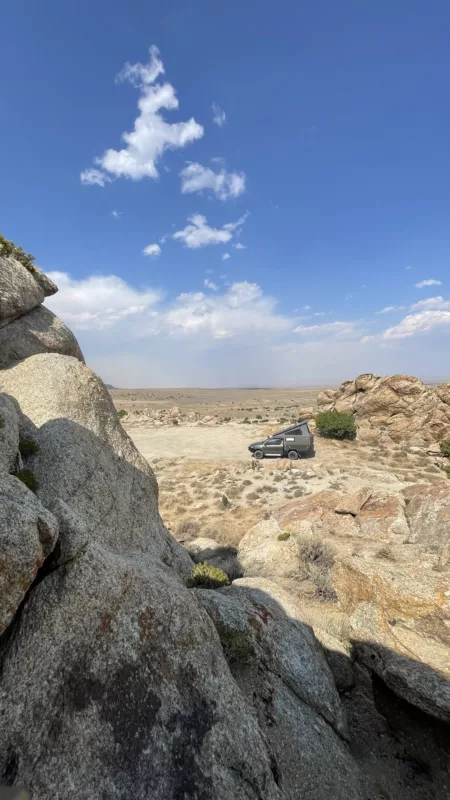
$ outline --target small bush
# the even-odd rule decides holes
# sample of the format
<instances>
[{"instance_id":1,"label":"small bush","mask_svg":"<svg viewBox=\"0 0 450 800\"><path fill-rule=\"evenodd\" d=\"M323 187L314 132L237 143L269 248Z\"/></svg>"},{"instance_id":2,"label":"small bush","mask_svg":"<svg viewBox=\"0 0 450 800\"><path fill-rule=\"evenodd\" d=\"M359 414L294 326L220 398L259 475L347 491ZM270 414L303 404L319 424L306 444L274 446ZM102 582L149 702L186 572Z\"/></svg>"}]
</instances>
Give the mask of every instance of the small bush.
<instances>
[{"instance_id":1,"label":"small bush","mask_svg":"<svg viewBox=\"0 0 450 800\"><path fill-rule=\"evenodd\" d=\"M284 541L288 539L289 539L291 534L288 532L282 532L277 536L277 540L280 541Z\"/></svg>"},{"instance_id":2,"label":"small bush","mask_svg":"<svg viewBox=\"0 0 450 800\"><path fill-rule=\"evenodd\" d=\"M392 553L389 547L382 547L377 551L376 556L378 559L392 560Z\"/></svg>"},{"instance_id":3,"label":"small bush","mask_svg":"<svg viewBox=\"0 0 450 800\"><path fill-rule=\"evenodd\" d=\"M307 565L313 565L325 569L329 569L333 566L335 559L335 551L333 547L314 535L310 537L306 537L300 542L299 549L299 555L301 560Z\"/></svg>"},{"instance_id":4,"label":"small bush","mask_svg":"<svg viewBox=\"0 0 450 800\"><path fill-rule=\"evenodd\" d=\"M341 440L348 439L354 439L356 435L356 425L353 415L339 412L335 410L323 412L316 415L315 420L318 434L323 437Z\"/></svg>"},{"instance_id":5,"label":"small bush","mask_svg":"<svg viewBox=\"0 0 450 800\"><path fill-rule=\"evenodd\" d=\"M221 500L222 507L225 509L229 507L230 506L230 502L228 498L225 494L223 494Z\"/></svg>"},{"instance_id":6,"label":"small bush","mask_svg":"<svg viewBox=\"0 0 450 800\"><path fill-rule=\"evenodd\" d=\"M441 452L445 457L450 458L450 439L446 439L442 441L441 441L439 446Z\"/></svg>"},{"instance_id":7,"label":"small bush","mask_svg":"<svg viewBox=\"0 0 450 800\"><path fill-rule=\"evenodd\" d=\"M444 469L444 471L449 479L450 479L450 465L447 465Z\"/></svg>"},{"instance_id":8,"label":"small bush","mask_svg":"<svg viewBox=\"0 0 450 800\"><path fill-rule=\"evenodd\" d=\"M250 421L247 416L246 418L244 418L241 422L241 424L250 424Z\"/></svg>"},{"instance_id":9,"label":"small bush","mask_svg":"<svg viewBox=\"0 0 450 800\"><path fill-rule=\"evenodd\" d=\"M251 638L247 632L234 629L224 623L218 622L216 626L226 660L231 668L250 664L254 656L254 650Z\"/></svg>"},{"instance_id":10,"label":"small bush","mask_svg":"<svg viewBox=\"0 0 450 800\"><path fill-rule=\"evenodd\" d=\"M311 576L316 586L316 597L320 600L326 602L334 602L338 599L328 571L324 572L316 571L314 575Z\"/></svg>"},{"instance_id":11,"label":"small bush","mask_svg":"<svg viewBox=\"0 0 450 800\"><path fill-rule=\"evenodd\" d=\"M8 240L0 233L0 255L13 257L27 268L32 268L34 264L34 255L25 253L22 247L16 246L13 242Z\"/></svg>"},{"instance_id":12,"label":"small bush","mask_svg":"<svg viewBox=\"0 0 450 800\"><path fill-rule=\"evenodd\" d=\"M256 419L258 420L262 420L262 415L260 414L258 415L256 415Z\"/></svg>"},{"instance_id":13,"label":"small bush","mask_svg":"<svg viewBox=\"0 0 450 800\"><path fill-rule=\"evenodd\" d=\"M28 488L35 493L38 487L36 478L33 471L24 469L16 473L16 477Z\"/></svg>"},{"instance_id":14,"label":"small bush","mask_svg":"<svg viewBox=\"0 0 450 800\"><path fill-rule=\"evenodd\" d=\"M126 416L128 412L124 409L119 409L117 412L117 416L120 420L121 419Z\"/></svg>"},{"instance_id":15,"label":"small bush","mask_svg":"<svg viewBox=\"0 0 450 800\"><path fill-rule=\"evenodd\" d=\"M179 523L176 529L176 538L193 538L197 537L200 531L200 525L198 521L191 518L187 518Z\"/></svg>"},{"instance_id":16,"label":"small bush","mask_svg":"<svg viewBox=\"0 0 450 800\"><path fill-rule=\"evenodd\" d=\"M187 584L188 588L198 587L208 589L215 589L229 584L229 580L228 577L224 571L205 562L195 565L191 577L188 579Z\"/></svg>"},{"instance_id":17,"label":"small bush","mask_svg":"<svg viewBox=\"0 0 450 800\"><path fill-rule=\"evenodd\" d=\"M179 424L179 420L175 418L172 420L172 424L175 426L178 426Z\"/></svg>"},{"instance_id":18,"label":"small bush","mask_svg":"<svg viewBox=\"0 0 450 800\"><path fill-rule=\"evenodd\" d=\"M20 440L19 445L19 450L21 455L25 457L37 453L39 449L39 447L35 441L29 438L25 438Z\"/></svg>"}]
</instances>

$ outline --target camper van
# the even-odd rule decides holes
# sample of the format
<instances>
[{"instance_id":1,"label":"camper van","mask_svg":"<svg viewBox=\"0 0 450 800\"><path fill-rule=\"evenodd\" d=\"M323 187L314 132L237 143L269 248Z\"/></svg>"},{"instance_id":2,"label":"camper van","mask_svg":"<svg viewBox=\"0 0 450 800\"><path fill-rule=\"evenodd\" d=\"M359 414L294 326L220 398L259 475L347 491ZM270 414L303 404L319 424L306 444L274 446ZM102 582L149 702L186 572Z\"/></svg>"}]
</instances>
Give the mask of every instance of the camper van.
<instances>
[{"instance_id":1,"label":"camper van","mask_svg":"<svg viewBox=\"0 0 450 800\"><path fill-rule=\"evenodd\" d=\"M292 460L302 457L314 455L314 438L310 430L306 421L301 421L290 427L273 435L265 440L252 443L248 448L254 458L259 459L266 457L279 458L286 457Z\"/></svg>"}]
</instances>

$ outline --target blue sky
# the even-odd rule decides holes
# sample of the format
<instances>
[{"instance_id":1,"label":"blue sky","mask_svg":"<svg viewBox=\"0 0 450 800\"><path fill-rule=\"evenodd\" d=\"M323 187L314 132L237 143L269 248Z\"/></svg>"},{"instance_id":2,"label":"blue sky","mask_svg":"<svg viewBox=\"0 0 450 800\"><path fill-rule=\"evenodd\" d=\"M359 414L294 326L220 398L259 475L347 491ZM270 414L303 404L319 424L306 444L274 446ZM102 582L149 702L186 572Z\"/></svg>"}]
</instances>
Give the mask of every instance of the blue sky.
<instances>
[{"instance_id":1,"label":"blue sky","mask_svg":"<svg viewBox=\"0 0 450 800\"><path fill-rule=\"evenodd\" d=\"M17 0L2 11L3 40L0 55L0 90L2 114L0 161L0 231L35 254L38 265L55 276L61 292L46 303L76 332L89 364L107 381L121 386L322 385L349 378L361 371L410 372L424 378L449 378L450 110L448 99L450 8L444 1L355 2L229 2L224 5L199 0L145 3L141 0L76 2Z\"/></svg>"}]
</instances>

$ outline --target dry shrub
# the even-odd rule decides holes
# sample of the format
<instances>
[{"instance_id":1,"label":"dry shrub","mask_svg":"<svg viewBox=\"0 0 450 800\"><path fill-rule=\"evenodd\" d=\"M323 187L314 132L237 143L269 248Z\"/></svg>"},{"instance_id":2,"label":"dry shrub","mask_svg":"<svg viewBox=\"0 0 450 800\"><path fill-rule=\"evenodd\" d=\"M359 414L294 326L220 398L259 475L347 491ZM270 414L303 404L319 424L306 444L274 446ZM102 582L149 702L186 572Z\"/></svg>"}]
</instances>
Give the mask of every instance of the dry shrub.
<instances>
[{"instance_id":1,"label":"dry shrub","mask_svg":"<svg viewBox=\"0 0 450 800\"><path fill-rule=\"evenodd\" d=\"M338 599L332 583L331 570L335 562L336 551L332 546L323 540L316 536L309 536L304 538L300 541L298 550L300 560L304 567L307 576L314 584L316 588L316 597L321 600L330 602L334 602Z\"/></svg>"},{"instance_id":2,"label":"dry shrub","mask_svg":"<svg viewBox=\"0 0 450 800\"><path fill-rule=\"evenodd\" d=\"M176 538L191 539L196 538L200 532L200 525L198 521L192 518L186 518L179 523L176 529Z\"/></svg>"}]
</instances>

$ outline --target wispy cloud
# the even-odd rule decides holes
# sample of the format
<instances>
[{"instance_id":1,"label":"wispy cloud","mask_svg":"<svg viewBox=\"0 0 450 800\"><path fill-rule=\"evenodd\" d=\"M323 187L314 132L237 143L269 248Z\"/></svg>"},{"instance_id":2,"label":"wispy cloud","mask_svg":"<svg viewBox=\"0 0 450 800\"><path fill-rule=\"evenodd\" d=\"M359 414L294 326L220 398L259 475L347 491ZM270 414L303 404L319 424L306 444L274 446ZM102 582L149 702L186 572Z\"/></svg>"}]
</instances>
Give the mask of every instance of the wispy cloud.
<instances>
[{"instance_id":1,"label":"wispy cloud","mask_svg":"<svg viewBox=\"0 0 450 800\"><path fill-rule=\"evenodd\" d=\"M228 172L223 168L218 172L214 172L213 170L198 163L190 163L180 172L181 182L181 189L182 193L202 193L208 190L212 191L219 200L224 200L236 198L242 194L245 190L246 178L244 173Z\"/></svg>"},{"instance_id":2,"label":"wispy cloud","mask_svg":"<svg viewBox=\"0 0 450 800\"><path fill-rule=\"evenodd\" d=\"M399 324L388 329L382 334L382 339L402 339L423 333L429 332L435 329L450 328L450 311L440 310L426 310L415 314L407 315Z\"/></svg>"},{"instance_id":3,"label":"wispy cloud","mask_svg":"<svg viewBox=\"0 0 450 800\"><path fill-rule=\"evenodd\" d=\"M184 242L185 246L191 249L196 249L204 246L229 242L232 238L235 232L239 230L244 223L248 215L246 213L235 222L223 225L222 228L213 228L208 225L206 217L199 214L195 214L188 219L189 224L182 230L176 232L172 238Z\"/></svg>"},{"instance_id":4,"label":"wispy cloud","mask_svg":"<svg viewBox=\"0 0 450 800\"><path fill-rule=\"evenodd\" d=\"M415 284L416 288L422 288L430 286L439 285L443 284L440 280L432 279L425 279Z\"/></svg>"},{"instance_id":5,"label":"wispy cloud","mask_svg":"<svg viewBox=\"0 0 450 800\"><path fill-rule=\"evenodd\" d=\"M213 291L218 291L219 288L217 284L216 284L212 281L208 279L206 279L205 278L204 283L205 288L208 288Z\"/></svg>"},{"instance_id":6,"label":"wispy cloud","mask_svg":"<svg viewBox=\"0 0 450 800\"><path fill-rule=\"evenodd\" d=\"M243 244L239 242L236 243L232 245L235 249L240 250L246 249L246 245Z\"/></svg>"},{"instance_id":7,"label":"wispy cloud","mask_svg":"<svg viewBox=\"0 0 450 800\"><path fill-rule=\"evenodd\" d=\"M122 212L117 210L113 210L111 213L111 214L113 217L118 219L121 218L122 214Z\"/></svg>"},{"instance_id":8,"label":"wispy cloud","mask_svg":"<svg viewBox=\"0 0 450 800\"><path fill-rule=\"evenodd\" d=\"M378 315L380 315L392 312L398 310L402 310L406 307L405 306L399 305L390 305L392 306L387 306L380 310L375 312Z\"/></svg>"},{"instance_id":9,"label":"wispy cloud","mask_svg":"<svg viewBox=\"0 0 450 800\"><path fill-rule=\"evenodd\" d=\"M222 255L222 260L225 261L231 258L230 254L227 252Z\"/></svg>"},{"instance_id":10,"label":"wispy cloud","mask_svg":"<svg viewBox=\"0 0 450 800\"><path fill-rule=\"evenodd\" d=\"M361 322L349 321L336 321L317 325L300 325L294 328L292 332L308 338L317 339L353 339L360 338L363 331Z\"/></svg>"},{"instance_id":11,"label":"wispy cloud","mask_svg":"<svg viewBox=\"0 0 450 800\"><path fill-rule=\"evenodd\" d=\"M226 114L215 102L212 106L213 119L213 123L221 127L225 124L226 120Z\"/></svg>"},{"instance_id":12,"label":"wispy cloud","mask_svg":"<svg viewBox=\"0 0 450 800\"><path fill-rule=\"evenodd\" d=\"M157 165L165 150L181 148L203 136L204 129L192 118L185 122L167 123L161 113L163 109L172 110L177 109L179 104L174 88L170 83L155 83L158 77L165 72L157 47L152 45L148 64L127 63L116 78L117 82L127 81L140 90L138 105L139 113L134 123L134 131L121 134L126 146L120 150L108 149L102 156L94 159L98 168L84 170L81 174L81 182L103 186L113 178L124 177L137 180L147 177L157 179L159 175Z\"/></svg>"}]
</instances>

